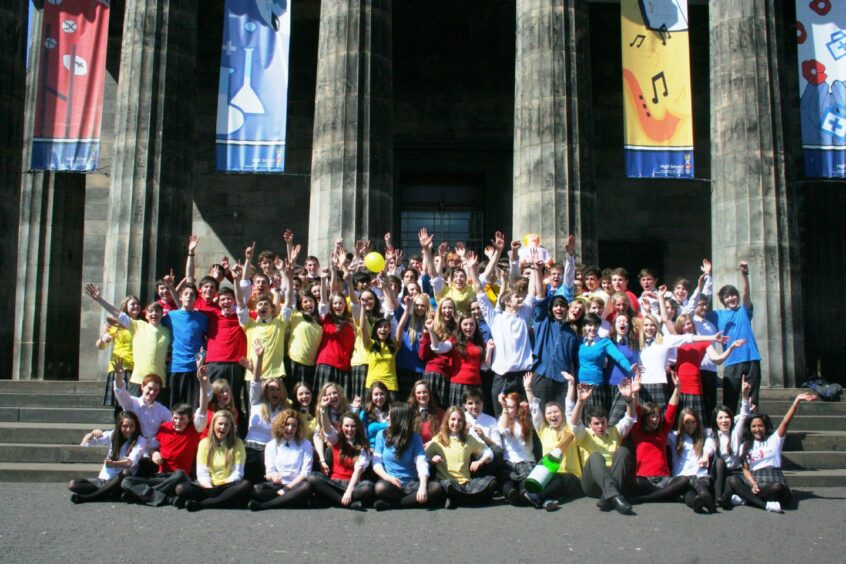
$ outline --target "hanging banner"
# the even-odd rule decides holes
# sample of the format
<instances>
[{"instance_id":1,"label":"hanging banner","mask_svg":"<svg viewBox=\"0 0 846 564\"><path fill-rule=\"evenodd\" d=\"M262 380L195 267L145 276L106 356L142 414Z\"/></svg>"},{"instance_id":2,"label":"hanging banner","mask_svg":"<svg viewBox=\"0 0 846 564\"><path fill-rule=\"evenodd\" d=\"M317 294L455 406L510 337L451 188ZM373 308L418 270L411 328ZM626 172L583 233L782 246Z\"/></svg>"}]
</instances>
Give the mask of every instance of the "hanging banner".
<instances>
[{"instance_id":1,"label":"hanging banner","mask_svg":"<svg viewBox=\"0 0 846 564\"><path fill-rule=\"evenodd\" d=\"M811 177L846 178L846 2L796 0L801 126L806 175Z\"/></svg>"},{"instance_id":2,"label":"hanging banner","mask_svg":"<svg viewBox=\"0 0 846 564\"><path fill-rule=\"evenodd\" d=\"M624 147L627 177L680 178L693 178L693 127L691 95L687 0L621 0L623 88L624 98Z\"/></svg>"},{"instance_id":3,"label":"hanging banner","mask_svg":"<svg viewBox=\"0 0 846 564\"><path fill-rule=\"evenodd\" d=\"M31 170L72 171L90 172L96 169L99 155L106 58L109 22L109 0L46 0L43 4L43 16L38 74L31 165Z\"/></svg>"},{"instance_id":4,"label":"hanging banner","mask_svg":"<svg viewBox=\"0 0 846 564\"><path fill-rule=\"evenodd\" d=\"M290 25L290 8L287 0L226 0L219 87L216 132L216 152L217 170L233 172L284 172Z\"/></svg>"}]
</instances>

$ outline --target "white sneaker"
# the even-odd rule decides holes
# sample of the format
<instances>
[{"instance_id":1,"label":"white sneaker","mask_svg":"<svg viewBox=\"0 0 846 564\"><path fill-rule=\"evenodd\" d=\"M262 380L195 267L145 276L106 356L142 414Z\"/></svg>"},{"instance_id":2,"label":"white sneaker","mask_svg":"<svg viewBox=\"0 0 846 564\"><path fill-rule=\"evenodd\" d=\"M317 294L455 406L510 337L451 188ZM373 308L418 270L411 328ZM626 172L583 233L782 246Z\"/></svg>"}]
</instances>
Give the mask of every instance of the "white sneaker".
<instances>
[{"instance_id":1,"label":"white sneaker","mask_svg":"<svg viewBox=\"0 0 846 564\"><path fill-rule=\"evenodd\" d=\"M746 501L738 495L737 494L733 494L730 499L732 506L741 506L746 505Z\"/></svg>"},{"instance_id":2,"label":"white sneaker","mask_svg":"<svg viewBox=\"0 0 846 564\"><path fill-rule=\"evenodd\" d=\"M770 512L780 513L784 513L784 512L779 502L773 501L769 502L766 502L766 510Z\"/></svg>"}]
</instances>

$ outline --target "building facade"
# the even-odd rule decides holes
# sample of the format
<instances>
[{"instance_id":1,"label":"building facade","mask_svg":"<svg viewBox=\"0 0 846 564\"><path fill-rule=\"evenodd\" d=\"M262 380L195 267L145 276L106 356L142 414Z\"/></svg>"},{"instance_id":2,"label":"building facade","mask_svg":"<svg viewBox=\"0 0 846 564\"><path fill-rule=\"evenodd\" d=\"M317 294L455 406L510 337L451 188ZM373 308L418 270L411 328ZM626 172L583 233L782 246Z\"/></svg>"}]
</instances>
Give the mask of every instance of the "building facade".
<instances>
[{"instance_id":1,"label":"building facade","mask_svg":"<svg viewBox=\"0 0 846 564\"><path fill-rule=\"evenodd\" d=\"M188 234L202 237L196 263L201 270L224 255L238 257L253 239L259 249L281 250L283 229L292 228L309 253L325 258L336 237L378 239L388 230L408 252L416 249L416 228L426 224L443 239L481 245L498 228L516 239L529 232L540 233L544 245L561 255L568 232L577 235L579 261L590 265L656 268L664 279L696 276L702 257L713 259L716 286L738 282L736 263L748 259L765 386L793 386L815 371L832 380L840 379L836 360L846 354L846 307L838 295L838 281L846 271L845 183L804 179L800 141L793 1L689 0L696 180L638 180L624 178L619 2L575 0L463 0L419 2L380 0L293 0L285 175L234 175L215 172L214 135L224 0L112 0L100 164L95 174L28 172L34 77L26 68L27 4L0 8L0 30L6 38L0 94L0 172L5 205L0 213L4 244L0 268L7 322L0 331L0 375L17 379L99 379L107 358L93 347L102 325L102 312L81 295L84 283L102 284L106 298L118 302L128 293L152 300L155 280L171 268L182 270Z\"/></svg>"}]
</instances>

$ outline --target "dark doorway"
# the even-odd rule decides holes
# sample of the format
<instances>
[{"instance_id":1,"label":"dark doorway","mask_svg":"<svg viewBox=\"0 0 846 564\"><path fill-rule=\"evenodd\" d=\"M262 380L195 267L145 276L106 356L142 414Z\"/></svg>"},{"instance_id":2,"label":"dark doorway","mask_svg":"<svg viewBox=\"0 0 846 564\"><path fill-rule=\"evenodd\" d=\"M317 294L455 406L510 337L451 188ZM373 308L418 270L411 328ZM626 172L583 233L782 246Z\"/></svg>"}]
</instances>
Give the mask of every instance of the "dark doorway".
<instances>
[{"instance_id":1,"label":"dark doorway","mask_svg":"<svg viewBox=\"0 0 846 564\"><path fill-rule=\"evenodd\" d=\"M639 241L621 240L601 240L598 242L600 263L604 267L613 268L622 267L627 270L629 277L628 289L639 295L642 290L638 280L638 272L643 268L649 268L655 271L658 277L658 283L670 285L671 281L665 280L664 266L665 246L663 242L656 240L643 240Z\"/></svg>"}]
</instances>

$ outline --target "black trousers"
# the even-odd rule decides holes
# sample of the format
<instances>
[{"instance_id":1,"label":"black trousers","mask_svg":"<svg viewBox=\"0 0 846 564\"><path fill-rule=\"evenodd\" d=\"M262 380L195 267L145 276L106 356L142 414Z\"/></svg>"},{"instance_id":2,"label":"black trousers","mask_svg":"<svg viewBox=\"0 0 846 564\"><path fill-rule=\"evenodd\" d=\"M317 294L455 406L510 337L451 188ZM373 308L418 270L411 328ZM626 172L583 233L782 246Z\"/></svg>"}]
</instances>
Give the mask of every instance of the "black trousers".
<instances>
[{"instance_id":1,"label":"black trousers","mask_svg":"<svg viewBox=\"0 0 846 564\"><path fill-rule=\"evenodd\" d=\"M199 502L199 508L227 507L240 507L249 498L252 491L252 486L250 482L245 480L235 482L210 488L205 488L194 482L185 482L178 485L175 490L176 496L184 500L191 500Z\"/></svg>"},{"instance_id":2,"label":"black trousers","mask_svg":"<svg viewBox=\"0 0 846 564\"><path fill-rule=\"evenodd\" d=\"M227 381L231 389L232 397L239 414L244 415L242 398L244 383L245 368L236 362L207 362L209 382L212 383L217 379L222 378Z\"/></svg>"},{"instance_id":3,"label":"black trousers","mask_svg":"<svg viewBox=\"0 0 846 564\"><path fill-rule=\"evenodd\" d=\"M566 397L568 389L568 381L559 382L550 378L534 373L531 385L533 394L540 400L540 405L542 410L548 401L557 401L562 407L566 407Z\"/></svg>"},{"instance_id":4,"label":"black trousers","mask_svg":"<svg viewBox=\"0 0 846 564\"><path fill-rule=\"evenodd\" d=\"M629 490L629 484L631 480L632 464L632 457L631 452L627 447L620 445L614 453L611 466L607 466L604 457L598 452L591 453L583 468L581 483L585 496L607 500L619 495L625 495Z\"/></svg>"},{"instance_id":5,"label":"black trousers","mask_svg":"<svg viewBox=\"0 0 846 564\"><path fill-rule=\"evenodd\" d=\"M321 472L311 472L308 477L308 482L317 496L337 506L342 506L342 499L349 485L349 481L333 480ZM366 505L372 503L375 496L375 486L373 482L365 480L361 480L356 485L352 493L352 501L359 501Z\"/></svg>"},{"instance_id":6,"label":"black trousers","mask_svg":"<svg viewBox=\"0 0 846 564\"><path fill-rule=\"evenodd\" d=\"M702 370L701 377L703 392L703 398L705 413L705 419L702 424L709 426L712 420L710 420L713 410L717 404L717 389L718 379L717 372Z\"/></svg>"},{"instance_id":7,"label":"black trousers","mask_svg":"<svg viewBox=\"0 0 846 564\"><path fill-rule=\"evenodd\" d=\"M147 478L137 477L127 477L121 485L122 490L127 494L137 503L155 507L166 505L169 497L174 496L176 488L181 484L191 482L189 477L183 470L167 473L158 473Z\"/></svg>"},{"instance_id":8,"label":"black trousers","mask_svg":"<svg viewBox=\"0 0 846 564\"><path fill-rule=\"evenodd\" d=\"M502 375L494 373L491 392L492 398L492 404L496 417L499 418L502 409L498 400L499 394L508 394L512 392L517 392L525 397L525 392L522 381L522 378L525 372L510 372Z\"/></svg>"},{"instance_id":9,"label":"black trousers","mask_svg":"<svg viewBox=\"0 0 846 564\"><path fill-rule=\"evenodd\" d=\"M169 400L168 407L172 407L178 404L183 403L191 405L194 410L199 406L199 384L196 376L196 372L168 372L167 377L167 391L169 391Z\"/></svg>"},{"instance_id":10,"label":"black trousers","mask_svg":"<svg viewBox=\"0 0 846 564\"><path fill-rule=\"evenodd\" d=\"M730 365L725 368L723 376L723 403L730 408L737 414L739 410L739 402L743 375L747 381L752 387L750 400L752 404L759 405L759 391L761 379L761 370L759 361L746 362Z\"/></svg>"}]
</instances>

